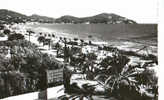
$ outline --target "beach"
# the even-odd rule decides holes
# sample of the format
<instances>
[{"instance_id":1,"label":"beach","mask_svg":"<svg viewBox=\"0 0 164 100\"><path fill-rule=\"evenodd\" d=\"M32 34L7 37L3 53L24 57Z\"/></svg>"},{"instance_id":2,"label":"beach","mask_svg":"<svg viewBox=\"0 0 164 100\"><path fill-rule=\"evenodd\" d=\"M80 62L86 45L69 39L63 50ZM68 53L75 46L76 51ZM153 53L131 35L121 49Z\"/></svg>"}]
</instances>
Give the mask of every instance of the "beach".
<instances>
[{"instance_id":1,"label":"beach","mask_svg":"<svg viewBox=\"0 0 164 100\"><path fill-rule=\"evenodd\" d=\"M102 39L100 35L94 35L98 33L84 33L86 34L80 33L71 33L67 31L63 31L50 28L44 27L38 23L38 24L29 23L27 24L16 24L9 26L10 31L11 29L11 34L16 34L20 33L24 36L24 40L15 40L15 42L22 43L29 43L28 47L30 48L28 53L24 53L27 49L26 47L22 46L20 50L24 48L23 55L29 54L37 56L41 54L46 54L49 60L44 60L41 62L48 63L48 68L52 70L52 67L58 68L61 67L60 65L64 64L65 68L67 68L67 71L63 71L63 74L66 73L66 79L63 75L64 85L69 84L72 90L73 94L69 93L64 93L67 88L61 89L61 85L59 86L61 90L62 94L58 93L55 90L59 88L56 86L49 87L47 90L52 92L48 92L48 99L51 100L51 98L69 98L75 96L86 94L84 98L92 97L97 99L102 97L96 95L103 95L106 93L106 89L113 91L106 81L113 82L111 76L116 74L118 74L118 82L124 80L122 76L127 76L129 81L135 84L136 80L133 76L131 78L130 76L144 73L145 70L150 70L150 72L153 72L154 77L158 77L157 56L158 58L157 50L157 46L155 45L132 41L132 39L123 39L114 35L115 38L111 39ZM141 89L136 90L142 95L144 94L152 98L156 94L150 93L146 90L147 85L137 85ZM121 72L110 72L110 68L116 68L121 66L123 67ZM10 59L12 56L9 52L5 57ZM44 36L44 41L40 43L39 38ZM38 92L28 94L34 95L35 99L38 93ZM1 40L6 41L9 39L3 36ZM70 77L68 78L67 72L72 73ZM35 60L37 60L41 59L45 59L42 56ZM38 81L34 77L34 84ZM91 92L87 92L91 89L95 89ZM106 77L111 73L112 73L110 77ZM18 73L23 73L25 72L18 71ZM19 97L27 96L26 94ZM69 78L70 82L66 82ZM3 100L11 100L9 98ZM24 62L23 65L27 65ZM100 78L106 78L104 80ZM131 84L124 82L127 84L131 85ZM36 89L32 90L36 92ZM60 94L58 95L52 95L54 94ZM107 96L111 98L113 96ZM28 64L33 64L32 62ZM130 70L130 72L125 72ZM36 85L32 87L36 87ZM80 90L80 94L78 93Z\"/></svg>"}]
</instances>

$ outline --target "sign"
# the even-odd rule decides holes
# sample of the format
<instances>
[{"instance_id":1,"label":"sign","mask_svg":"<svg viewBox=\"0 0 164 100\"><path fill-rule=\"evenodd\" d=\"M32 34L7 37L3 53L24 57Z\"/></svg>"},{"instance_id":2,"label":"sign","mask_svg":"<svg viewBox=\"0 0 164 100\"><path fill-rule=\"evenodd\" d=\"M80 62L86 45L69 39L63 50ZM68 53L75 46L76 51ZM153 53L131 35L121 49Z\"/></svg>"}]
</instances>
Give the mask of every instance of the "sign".
<instances>
[{"instance_id":1,"label":"sign","mask_svg":"<svg viewBox=\"0 0 164 100\"><path fill-rule=\"evenodd\" d=\"M53 70L47 70L47 77L48 83L54 83L59 82L63 82L63 68L59 69Z\"/></svg>"}]
</instances>

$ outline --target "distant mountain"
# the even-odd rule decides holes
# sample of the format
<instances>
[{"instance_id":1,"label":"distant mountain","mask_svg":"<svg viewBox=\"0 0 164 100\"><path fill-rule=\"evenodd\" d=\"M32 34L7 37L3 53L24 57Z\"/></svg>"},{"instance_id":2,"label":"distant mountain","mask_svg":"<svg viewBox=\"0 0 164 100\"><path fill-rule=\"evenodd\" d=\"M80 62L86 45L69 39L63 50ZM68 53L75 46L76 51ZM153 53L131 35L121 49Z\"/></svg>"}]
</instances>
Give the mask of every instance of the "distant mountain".
<instances>
[{"instance_id":1,"label":"distant mountain","mask_svg":"<svg viewBox=\"0 0 164 100\"><path fill-rule=\"evenodd\" d=\"M86 17L80 18L72 16L66 15L68 16L63 16L57 19L56 18L56 23L76 23L74 24L79 23L89 23L87 24L94 23L98 23L113 24L123 23L126 24L135 24L136 22L132 20L128 19L124 17L119 16L119 15L114 14L110 13L112 14L105 13L101 13L103 14L94 15L96 16Z\"/></svg>"},{"instance_id":2,"label":"distant mountain","mask_svg":"<svg viewBox=\"0 0 164 100\"><path fill-rule=\"evenodd\" d=\"M41 22L46 23L51 23L55 22L55 19L50 17L42 16L35 14L32 15L28 17L32 18L31 19L31 21Z\"/></svg>"},{"instance_id":3,"label":"distant mountain","mask_svg":"<svg viewBox=\"0 0 164 100\"><path fill-rule=\"evenodd\" d=\"M55 22L58 23L82 23L82 20L80 18L68 15L64 15L66 16L63 16L59 18L57 18Z\"/></svg>"},{"instance_id":4,"label":"distant mountain","mask_svg":"<svg viewBox=\"0 0 164 100\"><path fill-rule=\"evenodd\" d=\"M55 19L50 17L42 16L34 14L30 16L27 16L23 14L21 14L17 12L12 11L4 9L0 9L0 23L20 23L24 22L22 23L29 21L34 22L51 23L75 23L73 24L82 23L88 24L97 23L114 24L120 23L129 24L135 24L136 22L132 20L126 18L115 14L109 13L111 14L107 13L104 13L93 16L87 17L83 17L81 18L68 15L60 17L60 18Z\"/></svg>"},{"instance_id":5,"label":"distant mountain","mask_svg":"<svg viewBox=\"0 0 164 100\"><path fill-rule=\"evenodd\" d=\"M28 16L22 14L12 11L4 9L0 9L0 23L13 23L11 22L16 23L20 23L25 22L30 20L28 17Z\"/></svg>"},{"instance_id":6,"label":"distant mountain","mask_svg":"<svg viewBox=\"0 0 164 100\"><path fill-rule=\"evenodd\" d=\"M40 16L35 14L31 16L27 16L23 14L9 10L4 9L0 9L0 23L24 23L28 21L30 22L34 22L35 20L35 22L50 23L55 22L55 19L53 18L48 17L44 16Z\"/></svg>"}]
</instances>

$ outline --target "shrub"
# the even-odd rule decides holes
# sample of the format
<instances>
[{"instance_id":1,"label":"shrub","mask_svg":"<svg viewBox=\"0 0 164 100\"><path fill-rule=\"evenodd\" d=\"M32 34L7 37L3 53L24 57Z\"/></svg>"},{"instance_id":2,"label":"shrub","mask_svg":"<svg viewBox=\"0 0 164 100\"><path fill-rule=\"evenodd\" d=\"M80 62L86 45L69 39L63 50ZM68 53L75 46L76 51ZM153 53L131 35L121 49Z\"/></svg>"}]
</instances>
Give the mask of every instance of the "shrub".
<instances>
[{"instance_id":1,"label":"shrub","mask_svg":"<svg viewBox=\"0 0 164 100\"><path fill-rule=\"evenodd\" d=\"M8 37L9 42L10 41L17 40L23 40L24 39L24 35L20 34L10 34Z\"/></svg>"},{"instance_id":2,"label":"shrub","mask_svg":"<svg viewBox=\"0 0 164 100\"><path fill-rule=\"evenodd\" d=\"M5 35L5 34L0 32L0 37L4 37Z\"/></svg>"},{"instance_id":3,"label":"shrub","mask_svg":"<svg viewBox=\"0 0 164 100\"><path fill-rule=\"evenodd\" d=\"M0 30L3 30L5 27L6 26L0 25Z\"/></svg>"},{"instance_id":4,"label":"shrub","mask_svg":"<svg viewBox=\"0 0 164 100\"><path fill-rule=\"evenodd\" d=\"M39 43L43 42L42 43L45 41L45 37L43 36L39 36L37 40L38 40Z\"/></svg>"},{"instance_id":5,"label":"shrub","mask_svg":"<svg viewBox=\"0 0 164 100\"><path fill-rule=\"evenodd\" d=\"M4 32L4 34L9 35L11 31L9 29L5 29Z\"/></svg>"},{"instance_id":6,"label":"shrub","mask_svg":"<svg viewBox=\"0 0 164 100\"><path fill-rule=\"evenodd\" d=\"M5 58L6 55L2 56L1 54L0 57L0 87L6 87L0 89L0 93L1 95L5 90L5 95L2 96L0 95L0 98L7 97L7 96L16 95L29 92L36 91L41 87L39 87L39 83L41 83L46 82L42 80L43 78L44 77L40 78L42 75L41 70L52 69L56 69L62 66L58 66L54 57L46 54L41 53L37 47L37 46L33 44L28 41L24 40L15 40L13 41L7 41L9 46L13 46L11 47L11 51L13 51L11 58ZM1 84L2 80L5 84ZM7 84L6 85L6 86L3 85ZM2 75L3 74L5 75Z\"/></svg>"}]
</instances>

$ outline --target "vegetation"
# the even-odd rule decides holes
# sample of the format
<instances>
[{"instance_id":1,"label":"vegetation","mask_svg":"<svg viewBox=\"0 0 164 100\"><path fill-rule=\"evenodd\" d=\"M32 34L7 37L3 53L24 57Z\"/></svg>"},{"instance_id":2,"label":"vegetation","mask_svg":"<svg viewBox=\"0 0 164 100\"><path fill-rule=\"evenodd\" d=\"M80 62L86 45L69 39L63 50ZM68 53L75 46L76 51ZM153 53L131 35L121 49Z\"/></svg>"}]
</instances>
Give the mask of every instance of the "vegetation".
<instances>
[{"instance_id":1,"label":"vegetation","mask_svg":"<svg viewBox=\"0 0 164 100\"><path fill-rule=\"evenodd\" d=\"M0 56L0 87L2 87L0 90L0 98L3 98L9 96L16 95L29 92L36 91L41 88L42 88L42 85L39 83L47 82L43 80L45 78L40 76L42 76L42 71L40 70L52 69L56 69L59 67L56 63L54 58L53 57L46 54L42 54L37 48L37 46L25 40L14 40L13 42L7 41L9 42L5 45L10 49L11 53L9 58L6 58L6 53L1 53Z\"/></svg>"},{"instance_id":2,"label":"vegetation","mask_svg":"<svg viewBox=\"0 0 164 100\"><path fill-rule=\"evenodd\" d=\"M23 40L24 39L24 35L17 33L15 34L11 34L8 36L8 40L11 41L16 40L20 40L18 39Z\"/></svg>"},{"instance_id":3,"label":"vegetation","mask_svg":"<svg viewBox=\"0 0 164 100\"><path fill-rule=\"evenodd\" d=\"M34 14L30 16L31 20L35 22L46 23L54 23L55 21L55 19L50 17L42 16Z\"/></svg>"},{"instance_id":4,"label":"vegetation","mask_svg":"<svg viewBox=\"0 0 164 100\"><path fill-rule=\"evenodd\" d=\"M37 40L38 40L39 43L43 43L45 41L45 37L43 36L39 36Z\"/></svg>"},{"instance_id":5,"label":"vegetation","mask_svg":"<svg viewBox=\"0 0 164 100\"><path fill-rule=\"evenodd\" d=\"M6 35L4 33L0 32L0 37L4 37Z\"/></svg>"},{"instance_id":6,"label":"vegetation","mask_svg":"<svg viewBox=\"0 0 164 100\"><path fill-rule=\"evenodd\" d=\"M1 16L0 14L0 19L2 22L3 23L9 24L14 23L23 23L30 20L29 19L28 17L24 15L13 11L2 9L0 11Z\"/></svg>"},{"instance_id":7,"label":"vegetation","mask_svg":"<svg viewBox=\"0 0 164 100\"><path fill-rule=\"evenodd\" d=\"M158 96L158 79L155 75L155 73L149 70L149 66L153 66L151 65L156 63L151 59L154 62L151 62L144 64L144 68L143 66L142 68L140 64L133 66L129 64L130 58L129 60L128 56L137 56L135 55L138 54L134 52L129 54L129 55L123 51L116 48L110 47L105 47L103 48L99 47L100 50L104 50L112 52L113 56L108 56L101 61L100 63L96 63L97 57L94 53L90 53L86 54L87 55L81 54L77 55L78 53L73 54L70 64L73 66L78 66L78 69L73 69L76 71L74 71L76 74L77 70L81 71L84 74L86 74L86 79L89 80L97 80L97 82L105 88L105 92L104 91L103 95L105 94L107 99L113 97L117 100L157 100ZM93 86L89 86L87 87L93 88L92 92L86 92L89 91L85 86L84 90L81 86L79 89L78 84L74 83L68 87L72 87L68 89L71 89L66 91L72 96L68 97L63 96L65 97L63 98L80 98L80 99L84 98L93 99L92 96L96 92L93 92L95 87ZM141 58L144 56L142 56L136 55ZM83 85L87 85L89 84L85 84ZM94 66L96 65L97 67Z\"/></svg>"},{"instance_id":8,"label":"vegetation","mask_svg":"<svg viewBox=\"0 0 164 100\"><path fill-rule=\"evenodd\" d=\"M11 33L9 29L5 29L4 32L5 35L9 35Z\"/></svg>"},{"instance_id":9,"label":"vegetation","mask_svg":"<svg viewBox=\"0 0 164 100\"><path fill-rule=\"evenodd\" d=\"M59 18L58 18L54 21L57 23L72 23L76 24L81 23L87 23L96 24L98 23L111 24L123 23L126 24L135 24L136 22L132 20L128 19L125 18L115 14L101 13L103 14L94 15L96 16L86 17L80 18L72 16L63 16Z\"/></svg>"},{"instance_id":10,"label":"vegetation","mask_svg":"<svg viewBox=\"0 0 164 100\"><path fill-rule=\"evenodd\" d=\"M5 28L5 26L0 24L0 30L4 30Z\"/></svg>"},{"instance_id":11,"label":"vegetation","mask_svg":"<svg viewBox=\"0 0 164 100\"><path fill-rule=\"evenodd\" d=\"M156 90L157 90L157 79L154 78L154 73L147 72L147 69L144 69L144 71L135 70L140 67L134 66L127 65L127 64L129 61L129 59L125 56L118 54L116 54L112 57L108 57L104 59L101 63L101 67L105 68L103 69L105 70L101 70L98 75L99 79L103 79L104 80L100 80L103 84L103 85L106 89L106 91L109 96L109 97L113 96L120 100L156 100L157 98L157 94L158 94ZM142 94L143 91L140 89L142 88L145 90L145 94ZM142 87L143 84L147 88ZM151 95L152 92L154 96L149 96ZM99 78L102 77L104 78ZM152 81L155 80L156 80L156 81ZM154 90L155 92L153 93ZM100 73L101 72L103 73ZM153 90L150 90L151 89Z\"/></svg>"}]
</instances>

